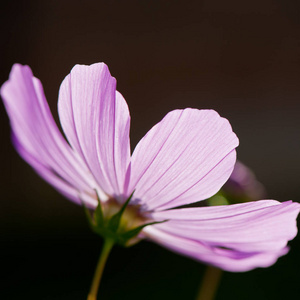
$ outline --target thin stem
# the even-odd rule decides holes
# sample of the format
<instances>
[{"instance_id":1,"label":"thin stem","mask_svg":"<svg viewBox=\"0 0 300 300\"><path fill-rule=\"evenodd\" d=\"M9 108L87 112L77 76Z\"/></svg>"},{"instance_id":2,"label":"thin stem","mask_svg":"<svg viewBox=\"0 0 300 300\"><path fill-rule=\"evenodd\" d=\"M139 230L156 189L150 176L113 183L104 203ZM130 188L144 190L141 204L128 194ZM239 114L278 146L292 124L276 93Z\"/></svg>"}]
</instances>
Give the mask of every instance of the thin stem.
<instances>
[{"instance_id":1,"label":"thin stem","mask_svg":"<svg viewBox=\"0 0 300 300\"><path fill-rule=\"evenodd\" d=\"M92 283L88 296L87 300L96 300L99 286L103 272L107 259L112 248L114 244L114 241L110 239L105 239L104 242L103 248L99 258Z\"/></svg>"},{"instance_id":2,"label":"thin stem","mask_svg":"<svg viewBox=\"0 0 300 300\"><path fill-rule=\"evenodd\" d=\"M213 300L216 294L217 289L221 278L222 272L223 271L215 267L209 266L207 266L198 294L196 300Z\"/></svg>"}]
</instances>

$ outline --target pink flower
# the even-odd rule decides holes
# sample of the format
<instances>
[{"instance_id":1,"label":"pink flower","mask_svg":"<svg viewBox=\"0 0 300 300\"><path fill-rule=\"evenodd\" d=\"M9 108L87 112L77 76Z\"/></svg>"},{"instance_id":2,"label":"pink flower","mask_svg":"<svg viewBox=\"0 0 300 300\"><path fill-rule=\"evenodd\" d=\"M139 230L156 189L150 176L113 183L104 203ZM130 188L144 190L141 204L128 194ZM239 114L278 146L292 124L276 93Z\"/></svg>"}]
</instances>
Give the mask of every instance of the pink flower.
<instances>
[{"instance_id":1,"label":"pink flower","mask_svg":"<svg viewBox=\"0 0 300 300\"><path fill-rule=\"evenodd\" d=\"M116 81L110 74L106 64L99 63L88 66L76 65L62 83L59 92L58 108L61 125L69 143L64 139L54 121L45 98L42 86L39 80L33 76L29 66L13 65L9 80L1 87L1 94L10 119L15 147L22 157L45 179L69 199L80 204L82 200L89 207L94 209L97 205L96 189L100 197L106 215L119 206L135 191L128 207L126 224L146 221L169 221L145 227L140 234L139 238L148 238L172 250L229 271L245 271L258 267L268 267L287 252L287 241L293 239L297 233L296 220L299 210L299 204L290 201L282 203L272 200L266 200L225 206L190 208L174 208L211 197L219 190L229 177L235 164L238 140L227 120L221 117L213 110L184 109L171 111L142 138L131 156L129 136L130 117L127 105L121 94L116 91Z\"/></svg>"}]
</instances>

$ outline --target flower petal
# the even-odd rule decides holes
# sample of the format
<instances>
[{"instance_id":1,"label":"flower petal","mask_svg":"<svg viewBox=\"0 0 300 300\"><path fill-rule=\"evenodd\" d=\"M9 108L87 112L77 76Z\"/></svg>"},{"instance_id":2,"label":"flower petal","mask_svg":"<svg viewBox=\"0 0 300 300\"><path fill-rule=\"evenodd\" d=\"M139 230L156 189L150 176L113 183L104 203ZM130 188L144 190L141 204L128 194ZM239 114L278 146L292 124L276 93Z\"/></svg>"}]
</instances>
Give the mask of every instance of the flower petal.
<instances>
[{"instance_id":1,"label":"flower petal","mask_svg":"<svg viewBox=\"0 0 300 300\"><path fill-rule=\"evenodd\" d=\"M286 248L287 242L295 237L297 233L296 219L300 209L300 204L290 201L282 203L272 200L263 200L259 201L225 206L221 206L177 209L152 213L153 220L162 220L167 219L170 221L155 225L155 231L144 231L160 243L165 245L164 240L160 237L165 235L169 236L169 243L165 246L173 248L184 254L189 255L191 247L199 247L199 253L193 250L193 257L202 260L231 271L240 270L249 270L256 267L265 267L275 262L278 257L286 253ZM222 261L222 265L219 264L219 257L215 261L209 256L207 260L205 254L208 250L216 255L225 257ZM171 241L176 242L177 238L187 242L186 246L183 244L172 246ZM228 264L223 264L227 260ZM264 260L260 260L263 256Z\"/></svg>"},{"instance_id":2,"label":"flower petal","mask_svg":"<svg viewBox=\"0 0 300 300\"><path fill-rule=\"evenodd\" d=\"M174 235L155 228L154 226L148 226L143 231L147 237L170 250L206 263L220 268L226 271L237 272L243 272L251 270L258 267L268 267L274 264L280 256L285 255L288 251L287 247L278 251L246 253L236 251L234 252L224 249L218 249L194 240Z\"/></svg>"},{"instance_id":3,"label":"flower petal","mask_svg":"<svg viewBox=\"0 0 300 300\"><path fill-rule=\"evenodd\" d=\"M227 120L221 117L213 110L186 109L173 111L166 115L164 119L152 128L137 145L132 156L131 167L131 175L129 188L130 192L135 189L134 197L139 200L146 210L166 209L202 200L214 195L226 181L232 172L236 158L235 148L238 144L238 140Z\"/></svg>"},{"instance_id":4,"label":"flower petal","mask_svg":"<svg viewBox=\"0 0 300 300\"><path fill-rule=\"evenodd\" d=\"M29 67L15 64L12 69L9 79L1 88L1 95L11 122L14 142L17 150L24 159L35 168L38 173L62 192L65 192L71 200L78 201L75 194L81 191L93 192L92 187L96 188L94 181L83 162L72 150L64 139L55 123L44 95L43 89L39 80L34 77Z\"/></svg>"},{"instance_id":5,"label":"flower petal","mask_svg":"<svg viewBox=\"0 0 300 300\"><path fill-rule=\"evenodd\" d=\"M72 69L70 74L65 78L60 87L58 108L61 122L63 129L71 145L81 156L88 166L91 172L97 180L100 187L109 195L118 197L124 193L125 174L130 158L130 148L129 135L130 119L128 107L124 99L120 93L116 92L116 80L110 74L107 66L103 62L89 66L77 65Z\"/></svg>"},{"instance_id":6,"label":"flower petal","mask_svg":"<svg viewBox=\"0 0 300 300\"><path fill-rule=\"evenodd\" d=\"M69 183L58 176L49 168L44 165L33 156L20 144L18 139L12 133L12 140L15 147L22 158L35 169L35 170L43 179L47 181L53 186L62 194L67 198L80 205L83 199L89 206L95 207L95 199L93 199L92 195L87 193L81 193L74 187L69 184ZM80 194L80 198L78 197Z\"/></svg>"}]
</instances>

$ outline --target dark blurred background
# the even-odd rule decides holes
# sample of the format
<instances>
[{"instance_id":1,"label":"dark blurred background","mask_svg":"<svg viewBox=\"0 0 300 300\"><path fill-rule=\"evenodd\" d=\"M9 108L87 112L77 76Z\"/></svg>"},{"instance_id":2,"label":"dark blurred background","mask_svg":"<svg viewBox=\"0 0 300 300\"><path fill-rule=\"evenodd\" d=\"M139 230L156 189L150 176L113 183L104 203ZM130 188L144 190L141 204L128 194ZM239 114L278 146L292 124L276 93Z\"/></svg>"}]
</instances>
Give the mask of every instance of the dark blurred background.
<instances>
[{"instance_id":1,"label":"dark blurred background","mask_svg":"<svg viewBox=\"0 0 300 300\"><path fill-rule=\"evenodd\" d=\"M144 134L171 109L190 107L215 109L223 116L229 119L240 140L237 157L251 167L267 189L269 198L285 201L291 199L299 202L300 144L300 84L300 2L296 0L259 0L149 1L6 1L0 8L1 37L0 42L0 84L7 80L12 64L16 62L30 65L34 73L43 83L46 95L57 121L56 103L60 83L75 63L88 64L102 61L108 64L111 72L118 80L118 89L128 102L132 116L131 139L133 147ZM11 145L9 121L1 105L1 195L0 210L1 250L1 299L85 299L89 288L102 243L89 229L82 209L65 199L36 175L28 165L22 161ZM190 259L174 254L150 242L143 242L129 249L115 248L110 257L100 289L100 299L194 299L204 271L203 265ZM268 269L259 269L245 273L224 273L216 299L298 299L300 295L300 236L291 243L291 252Z\"/></svg>"}]
</instances>

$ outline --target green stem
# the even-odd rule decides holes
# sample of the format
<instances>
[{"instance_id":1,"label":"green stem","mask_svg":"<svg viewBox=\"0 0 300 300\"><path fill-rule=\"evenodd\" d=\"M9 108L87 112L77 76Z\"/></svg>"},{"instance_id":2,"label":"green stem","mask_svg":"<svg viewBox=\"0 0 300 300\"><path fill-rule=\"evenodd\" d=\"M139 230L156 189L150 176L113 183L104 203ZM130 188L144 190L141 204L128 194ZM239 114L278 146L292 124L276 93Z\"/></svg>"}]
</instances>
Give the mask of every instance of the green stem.
<instances>
[{"instance_id":1,"label":"green stem","mask_svg":"<svg viewBox=\"0 0 300 300\"><path fill-rule=\"evenodd\" d=\"M207 266L202 282L201 286L198 293L196 300L213 300L216 294L217 289L221 278L222 272L223 271L215 267L209 266Z\"/></svg>"},{"instance_id":2,"label":"green stem","mask_svg":"<svg viewBox=\"0 0 300 300\"><path fill-rule=\"evenodd\" d=\"M110 239L105 239L101 255L100 255L92 283L88 296L87 300L96 300L99 286L103 272L107 259L114 244L114 241Z\"/></svg>"}]
</instances>

